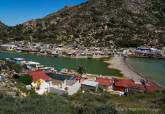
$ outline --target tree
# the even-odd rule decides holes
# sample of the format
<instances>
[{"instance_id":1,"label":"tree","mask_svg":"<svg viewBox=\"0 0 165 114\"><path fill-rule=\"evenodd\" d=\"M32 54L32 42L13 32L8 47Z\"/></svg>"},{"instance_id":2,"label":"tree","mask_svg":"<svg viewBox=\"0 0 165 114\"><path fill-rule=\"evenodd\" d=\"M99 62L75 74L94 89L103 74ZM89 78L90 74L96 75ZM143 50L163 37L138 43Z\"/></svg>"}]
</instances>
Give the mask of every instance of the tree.
<instances>
[{"instance_id":1,"label":"tree","mask_svg":"<svg viewBox=\"0 0 165 114\"><path fill-rule=\"evenodd\" d=\"M22 75L24 76L20 76L19 81L24 84L27 85L28 85L32 83L32 78L31 77L27 75Z\"/></svg>"},{"instance_id":2,"label":"tree","mask_svg":"<svg viewBox=\"0 0 165 114\"><path fill-rule=\"evenodd\" d=\"M82 75L83 74L86 72L85 68L83 66L79 66L77 70L78 73Z\"/></svg>"}]
</instances>

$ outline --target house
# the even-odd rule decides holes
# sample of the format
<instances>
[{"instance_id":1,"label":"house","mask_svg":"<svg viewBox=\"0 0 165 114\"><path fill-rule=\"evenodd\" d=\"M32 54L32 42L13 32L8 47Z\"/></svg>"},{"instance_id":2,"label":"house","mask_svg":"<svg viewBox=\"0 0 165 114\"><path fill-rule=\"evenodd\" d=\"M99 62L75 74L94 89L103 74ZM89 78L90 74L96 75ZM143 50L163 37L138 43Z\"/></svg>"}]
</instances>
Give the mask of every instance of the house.
<instances>
[{"instance_id":1,"label":"house","mask_svg":"<svg viewBox=\"0 0 165 114\"><path fill-rule=\"evenodd\" d=\"M17 48L17 46L12 44L3 44L5 45L0 45L0 48L3 50L11 51Z\"/></svg>"},{"instance_id":2,"label":"house","mask_svg":"<svg viewBox=\"0 0 165 114\"><path fill-rule=\"evenodd\" d=\"M25 64L27 68L27 69L31 70L35 69L35 70L43 67L43 65L39 64L41 63L31 61L27 61Z\"/></svg>"},{"instance_id":3,"label":"house","mask_svg":"<svg viewBox=\"0 0 165 114\"><path fill-rule=\"evenodd\" d=\"M137 84L136 82L135 85L136 83L135 88L140 92L145 93L143 92L151 93L159 91L161 91L161 88L156 84L152 82L145 82L144 84L140 83Z\"/></svg>"},{"instance_id":4,"label":"house","mask_svg":"<svg viewBox=\"0 0 165 114\"><path fill-rule=\"evenodd\" d=\"M142 47L138 47L134 52L136 56L150 57L161 57L162 55L161 54L161 50L154 48L148 48Z\"/></svg>"},{"instance_id":5,"label":"house","mask_svg":"<svg viewBox=\"0 0 165 114\"><path fill-rule=\"evenodd\" d=\"M23 58L14 58L15 63L18 64L24 64L25 63L25 59Z\"/></svg>"},{"instance_id":6,"label":"house","mask_svg":"<svg viewBox=\"0 0 165 114\"><path fill-rule=\"evenodd\" d=\"M151 93L159 91L161 91L161 87L160 87L156 84L152 82L148 81L144 82L134 82L133 80L127 79L114 79L113 89L117 91L120 91L130 93L138 93L136 92L141 93L145 93L143 92Z\"/></svg>"},{"instance_id":7,"label":"house","mask_svg":"<svg viewBox=\"0 0 165 114\"><path fill-rule=\"evenodd\" d=\"M27 73L32 77L32 82L34 82L34 83L39 80L41 79L45 81L52 81L52 78L48 76L45 72L41 70L36 70L38 71L31 71Z\"/></svg>"},{"instance_id":8,"label":"house","mask_svg":"<svg viewBox=\"0 0 165 114\"><path fill-rule=\"evenodd\" d=\"M112 87L113 83L113 79L104 78L98 77L96 77L96 82L98 82L99 86L100 87L104 89L109 89L107 88Z\"/></svg>"},{"instance_id":9,"label":"house","mask_svg":"<svg viewBox=\"0 0 165 114\"><path fill-rule=\"evenodd\" d=\"M87 90L88 92L88 90L93 91L97 91L99 83L94 81L86 80L81 83L81 87L83 90Z\"/></svg>"},{"instance_id":10,"label":"house","mask_svg":"<svg viewBox=\"0 0 165 114\"><path fill-rule=\"evenodd\" d=\"M52 85L52 78L50 77L44 72L40 70L36 71L32 71L28 72L29 76L33 77L32 78L32 84L31 85L35 88L35 92L41 95L47 92L49 92L49 89Z\"/></svg>"},{"instance_id":11,"label":"house","mask_svg":"<svg viewBox=\"0 0 165 114\"><path fill-rule=\"evenodd\" d=\"M53 81L52 79L52 85L49 90L50 93L54 93L58 94L62 95L60 94L65 94L72 95L78 92L81 86L81 83L77 80L75 76L70 76L65 74L59 73L61 74L54 73L50 73L49 76L52 77Z\"/></svg>"},{"instance_id":12,"label":"house","mask_svg":"<svg viewBox=\"0 0 165 114\"><path fill-rule=\"evenodd\" d=\"M127 79L114 79L113 90L119 91L123 91L123 92L127 91L128 93L128 90L133 88L134 86L135 88L135 82L133 80Z\"/></svg>"}]
</instances>

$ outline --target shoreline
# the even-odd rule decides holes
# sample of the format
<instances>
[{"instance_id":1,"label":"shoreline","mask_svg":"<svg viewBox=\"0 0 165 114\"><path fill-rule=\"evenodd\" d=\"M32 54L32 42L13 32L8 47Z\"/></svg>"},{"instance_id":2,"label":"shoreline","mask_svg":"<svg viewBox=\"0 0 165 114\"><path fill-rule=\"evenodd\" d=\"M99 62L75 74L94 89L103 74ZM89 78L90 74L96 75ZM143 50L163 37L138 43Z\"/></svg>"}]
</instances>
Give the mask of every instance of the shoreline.
<instances>
[{"instance_id":1,"label":"shoreline","mask_svg":"<svg viewBox=\"0 0 165 114\"><path fill-rule=\"evenodd\" d=\"M106 77L110 77L123 78L123 76L121 72L117 69L113 69L115 68L111 69L107 68L107 70L116 70L120 73L112 75L108 74L101 74L103 73L99 74L101 73L97 74L93 73L94 74L90 73L88 73L86 74L92 75L96 77L101 77L99 76ZM21 52L9 51L0 51L0 52L4 53L2 52L7 53L11 53L11 54L13 53L17 53L23 55L31 55L40 56L43 57L41 56L48 57L52 57L54 56L42 55L34 53L27 53L23 52L25 53ZM90 59L96 60L100 60L102 63L106 63L103 61L110 60L108 59L112 57L106 56L102 57L104 56L100 57L96 58L96 57ZM70 56L59 56L59 58L61 57L64 58L77 59L87 59L89 58L84 58L80 57L80 58L77 57L77 58ZM108 66L107 62L106 64L106 68Z\"/></svg>"},{"instance_id":2,"label":"shoreline","mask_svg":"<svg viewBox=\"0 0 165 114\"><path fill-rule=\"evenodd\" d=\"M86 56L80 56L82 55L78 56L74 56L64 55L58 55L57 57L66 57L76 59L96 59L109 58L109 56L105 55L94 55L91 57L84 55ZM54 57L56 57L55 55L50 55L52 54L48 55L50 54L44 54L36 52L32 53L34 52L24 52L10 51L0 50L0 52L5 52L16 53L25 54L23 55L30 54L40 56Z\"/></svg>"},{"instance_id":3,"label":"shoreline","mask_svg":"<svg viewBox=\"0 0 165 114\"><path fill-rule=\"evenodd\" d=\"M140 81L142 79L146 79L146 78L137 72L129 65L128 66L128 62L127 64L123 57L119 56L115 56L110 59L111 60L105 61L105 62L109 64L108 67L109 69L113 69L111 68L116 69L117 69L121 71L121 72L125 78L132 79L136 81Z\"/></svg>"}]
</instances>

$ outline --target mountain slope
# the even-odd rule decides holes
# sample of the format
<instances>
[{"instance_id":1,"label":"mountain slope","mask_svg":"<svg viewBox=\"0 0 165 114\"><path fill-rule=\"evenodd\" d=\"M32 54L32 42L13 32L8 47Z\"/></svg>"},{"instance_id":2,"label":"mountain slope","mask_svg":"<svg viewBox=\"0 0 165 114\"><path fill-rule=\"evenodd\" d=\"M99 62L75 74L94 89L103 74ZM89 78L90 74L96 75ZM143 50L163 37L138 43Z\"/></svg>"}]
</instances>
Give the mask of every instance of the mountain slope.
<instances>
[{"instance_id":1,"label":"mountain slope","mask_svg":"<svg viewBox=\"0 0 165 114\"><path fill-rule=\"evenodd\" d=\"M144 45L144 44L153 46L154 45L161 46L165 45L165 2L162 0L89 0L89 1L80 5L72 7L66 7L58 12L49 15L42 19L32 20L17 26L12 30L11 34L22 34L14 37L18 40L23 39L21 38L28 39L32 39L37 42L38 40L46 42L65 43L76 44L88 46L109 46L113 45L123 47L133 46Z\"/></svg>"},{"instance_id":2,"label":"mountain slope","mask_svg":"<svg viewBox=\"0 0 165 114\"><path fill-rule=\"evenodd\" d=\"M0 21L0 29L6 27L6 25Z\"/></svg>"},{"instance_id":3,"label":"mountain slope","mask_svg":"<svg viewBox=\"0 0 165 114\"><path fill-rule=\"evenodd\" d=\"M5 24L0 21L0 43L2 43L2 41L7 41L8 37L8 29L7 31L8 28Z\"/></svg>"}]
</instances>

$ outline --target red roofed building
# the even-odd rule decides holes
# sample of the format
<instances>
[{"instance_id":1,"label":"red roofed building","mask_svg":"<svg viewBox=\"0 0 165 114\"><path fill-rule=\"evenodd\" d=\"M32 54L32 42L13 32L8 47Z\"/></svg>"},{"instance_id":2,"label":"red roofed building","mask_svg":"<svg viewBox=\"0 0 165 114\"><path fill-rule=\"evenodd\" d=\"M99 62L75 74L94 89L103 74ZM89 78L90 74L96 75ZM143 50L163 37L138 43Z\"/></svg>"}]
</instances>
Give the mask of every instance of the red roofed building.
<instances>
[{"instance_id":1,"label":"red roofed building","mask_svg":"<svg viewBox=\"0 0 165 114\"><path fill-rule=\"evenodd\" d=\"M133 80L125 79L114 79L113 89L119 91L123 91L123 92L127 89L134 88L135 86L135 82Z\"/></svg>"},{"instance_id":2,"label":"red roofed building","mask_svg":"<svg viewBox=\"0 0 165 114\"><path fill-rule=\"evenodd\" d=\"M52 79L52 78L48 76L45 72L41 70L36 70L38 71L31 71L27 73L32 77L32 81L35 82L41 79L45 81L51 81Z\"/></svg>"},{"instance_id":3,"label":"red roofed building","mask_svg":"<svg viewBox=\"0 0 165 114\"><path fill-rule=\"evenodd\" d=\"M160 87L156 84L152 82L147 82L149 83L145 84L146 88L146 92L150 93L154 92L162 90L161 89L161 87Z\"/></svg>"},{"instance_id":4,"label":"red roofed building","mask_svg":"<svg viewBox=\"0 0 165 114\"><path fill-rule=\"evenodd\" d=\"M113 82L113 79L103 78L97 77L96 80L97 83L98 81L99 85L100 86L104 88L107 88L111 86L112 86Z\"/></svg>"},{"instance_id":5,"label":"red roofed building","mask_svg":"<svg viewBox=\"0 0 165 114\"><path fill-rule=\"evenodd\" d=\"M152 82L148 82L144 84L136 84L136 88L142 92L153 93L154 92L161 91L161 87L160 87L156 84Z\"/></svg>"}]
</instances>

